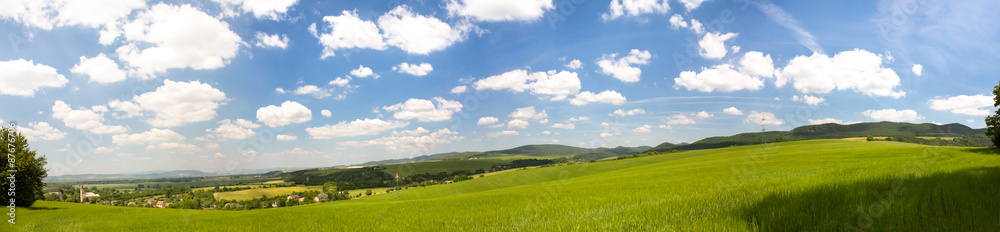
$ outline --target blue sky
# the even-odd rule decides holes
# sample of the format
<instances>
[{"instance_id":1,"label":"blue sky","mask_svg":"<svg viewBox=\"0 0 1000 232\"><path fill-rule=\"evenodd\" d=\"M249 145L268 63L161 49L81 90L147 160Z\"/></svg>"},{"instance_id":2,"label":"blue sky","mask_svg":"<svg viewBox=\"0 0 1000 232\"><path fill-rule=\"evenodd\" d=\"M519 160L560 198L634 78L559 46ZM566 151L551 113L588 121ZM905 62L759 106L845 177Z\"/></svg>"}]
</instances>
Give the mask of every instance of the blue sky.
<instances>
[{"instance_id":1,"label":"blue sky","mask_svg":"<svg viewBox=\"0 0 1000 232\"><path fill-rule=\"evenodd\" d=\"M264 1L217 0L188 2L128 1L13 1L0 8L0 28L9 40L0 44L0 119L6 125L15 121L20 131L30 137L32 147L49 158L50 175L189 169L223 173L256 168L333 166L454 151L484 151L530 144L560 144L585 147L654 146L663 142L693 142L706 137L758 131L763 116L769 130L786 130L808 124L895 121L919 123L960 123L975 128L985 127L982 118L993 111L991 87L997 84L1000 18L988 10L1000 6L994 1L928 2L899 0L826 2L682 0L654 1L513 0L509 1Z\"/></svg>"}]
</instances>

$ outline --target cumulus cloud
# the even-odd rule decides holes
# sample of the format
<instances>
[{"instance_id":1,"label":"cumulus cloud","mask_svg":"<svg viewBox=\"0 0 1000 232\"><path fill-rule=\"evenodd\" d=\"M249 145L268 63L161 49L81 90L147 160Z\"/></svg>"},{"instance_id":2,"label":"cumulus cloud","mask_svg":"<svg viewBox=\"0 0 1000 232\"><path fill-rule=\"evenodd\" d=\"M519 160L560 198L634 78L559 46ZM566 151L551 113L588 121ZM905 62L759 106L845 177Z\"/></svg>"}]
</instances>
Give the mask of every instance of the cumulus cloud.
<instances>
[{"instance_id":1,"label":"cumulus cloud","mask_svg":"<svg viewBox=\"0 0 1000 232\"><path fill-rule=\"evenodd\" d=\"M724 92L730 92L742 90L759 90L765 85L761 79L736 70L730 64L722 64L709 68L703 68L701 72L697 73L692 71L683 71L678 78L674 78L675 84L675 90L683 87L689 90L696 90L704 92L711 92L715 91Z\"/></svg>"},{"instance_id":2,"label":"cumulus cloud","mask_svg":"<svg viewBox=\"0 0 1000 232\"><path fill-rule=\"evenodd\" d=\"M261 127L257 124L245 119L238 119L234 120L226 119L219 121L219 127L215 128L210 128L205 130L210 138L227 139L245 139L256 135L253 129Z\"/></svg>"},{"instance_id":3,"label":"cumulus cloud","mask_svg":"<svg viewBox=\"0 0 1000 232\"><path fill-rule=\"evenodd\" d=\"M805 95L801 96L795 95L792 99L793 101L802 102L811 105L817 105L825 101L825 99L820 97L816 97L811 95Z\"/></svg>"},{"instance_id":4,"label":"cumulus cloud","mask_svg":"<svg viewBox=\"0 0 1000 232\"><path fill-rule=\"evenodd\" d=\"M723 110L724 113L731 115L743 115L743 112L738 109L735 107L728 107Z\"/></svg>"},{"instance_id":5,"label":"cumulus cloud","mask_svg":"<svg viewBox=\"0 0 1000 232\"><path fill-rule=\"evenodd\" d=\"M537 111L534 106L519 108L514 111L507 116L518 119L533 119L541 121L547 118L548 116L545 110Z\"/></svg>"},{"instance_id":6,"label":"cumulus cloud","mask_svg":"<svg viewBox=\"0 0 1000 232\"><path fill-rule=\"evenodd\" d=\"M455 94L460 94L466 92L468 88L467 87L467 86L462 85L464 86L457 86L451 89L450 92L450 93Z\"/></svg>"},{"instance_id":7,"label":"cumulus cloud","mask_svg":"<svg viewBox=\"0 0 1000 232\"><path fill-rule=\"evenodd\" d=\"M311 110L297 102L291 101L285 101L279 106L271 105L259 108L256 114L257 119L270 127L279 127L292 124L304 123L311 120Z\"/></svg>"},{"instance_id":8,"label":"cumulus cloud","mask_svg":"<svg viewBox=\"0 0 1000 232\"><path fill-rule=\"evenodd\" d=\"M133 21L124 24L123 29L126 44L116 49L116 55L130 68L130 72L141 78L152 78L157 73L161 73L174 68L189 68L199 70L220 68L228 64L230 59L236 56L238 50L243 41L236 33L230 30L228 24L205 13L190 5L177 6L160 3L138 14Z\"/></svg>"},{"instance_id":9,"label":"cumulus cloud","mask_svg":"<svg viewBox=\"0 0 1000 232\"><path fill-rule=\"evenodd\" d=\"M363 65L359 65L359 68L350 71L350 75L363 78L371 76L376 79L379 78L379 75L374 74L372 69L368 67L364 67Z\"/></svg>"},{"instance_id":10,"label":"cumulus cloud","mask_svg":"<svg viewBox=\"0 0 1000 232\"><path fill-rule=\"evenodd\" d=\"M513 129L522 129L527 128L528 125L529 127L529 122L521 119L513 119L507 122L507 127Z\"/></svg>"},{"instance_id":11,"label":"cumulus cloud","mask_svg":"<svg viewBox=\"0 0 1000 232\"><path fill-rule=\"evenodd\" d=\"M877 110L870 109L861 113L870 118L881 121L914 121L923 119L923 116L920 116L916 111L909 109L902 110L888 109Z\"/></svg>"},{"instance_id":12,"label":"cumulus cloud","mask_svg":"<svg viewBox=\"0 0 1000 232\"><path fill-rule=\"evenodd\" d=\"M609 138L619 136L620 134L616 132L603 132L599 134L600 137L605 138Z\"/></svg>"},{"instance_id":13,"label":"cumulus cloud","mask_svg":"<svg viewBox=\"0 0 1000 232\"><path fill-rule=\"evenodd\" d=\"M332 96L332 93L327 89L321 88L315 85L303 85L305 86L300 86L292 93L299 95L312 95L317 98L320 99L327 97Z\"/></svg>"},{"instance_id":14,"label":"cumulus cloud","mask_svg":"<svg viewBox=\"0 0 1000 232\"><path fill-rule=\"evenodd\" d=\"M462 31L449 25L434 17L419 15L412 12L409 7L405 5L401 5L379 17L378 22L379 27L383 30L386 44L398 47L410 54L427 54L434 51L442 50L454 43L464 39Z\"/></svg>"},{"instance_id":15,"label":"cumulus cloud","mask_svg":"<svg viewBox=\"0 0 1000 232\"><path fill-rule=\"evenodd\" d=\"M646 50L631 49L629 55L616 59L619 54L603 54L601 59L596 62L601 69L601 73L608 75L627 83L640 81L641 69L633 65L643 65L647 64L652 55Z\"/></svg>"},{"instance_id":16,"label":"cumulus cloud","mask_svg":"<svg viewBox=\"0 0 1000 232\"><path fill-rule=\"evenodd\" d=\"M330 117L332 116L332 112L329 110L325 110L325 109L321 111L321 115L325 117Z\"/></svg>"},{"instance_id":17,"label":"cumulus cloud","mask_svg":"<svg viewBox=\"0 0 1000 232\"><path fill-rule=\"evenodd\" d=\"M694 114L695 117L699 119L705 119L714 117L714 115L706 112L707 111L702 111Z\"/></svg>"},{"instance_id":18,"label":"cumulus cloud","mask_svg":"<svg viewBox=\"0 0 1000 232\"><path fill-rule=\"evenodd\" d=\"M477 125L488 125L493 124L499 122L499 119L495 117L482 117L478 120Z\"/></svg>"},{"instance_id":19,"label":"cumulus cloud","mask_svg":"<svg viewBox=\"0 0 1000 232\"><path fill-rule=\"evenodd\" d=\"M414 64L410 64L403 62L396 66L394 66L392 70L397 71L400 73L404 73L416 76L424 76L428 74L434 69L430 64L426 63Z\"/></svg>"},{"instance_id":20,"label":"cumulus cloud","mask_svg":"<svg viewBox=\"0 0 1000 232\"><path fill-rule=\"evenodd\" d=\"M740 66L740 72L751 76L764 77L771 77L774 72L774 68L773 61L770 55L766 55L760 52L754 51L746 52L739 62Z\"/></svg>"},{"instance_id":21,"label":"cumulus cloud","mask_svg":"<svg viewBox=\"0 0 1000 232\"><path fill-rule=\"evenodd\" d=\"M53 127L46 122L30 122L27 127L17 126L16 130L24 136L30 141L43 140L62 140L67 133L59 130Z\"/></svg>"},{"instance_id":22,"label":"cumulus cloud","mask_svg":"<svg viewBox=\"0 0 1000 232\"><path fill-rule=\"evenodd\" d=\"M930 109L942 111L946 110L952 113L974 116L985 116L989 115L993 105L994 105L993 96L985 96L980 94L975 96L963 95L945 98L937 97L929 101Z\"/></svg>"},{"instance_id":23,"label":"cumulus cloud","mask_svg":"<svg viewBox=\"0 0 1000 232\"><path fill-rule=\"evenodd\" d=\"M914 64L911 69L914 74L914 75L918 76L922 76L922 72L923 66L920 64Z\"/></svg>"},{"instance_id":24,"label":"cumulus cloud","mask_svg":"<svg viewBox=\"0 0 1000 232\"><path fill-rule=\"evenodd\" d=\"M747 118L743 121L746 123L754 123L752 124L762 123L766 125L774 125L779 126L784 124L785 122L784 120L776 117L773 113L767 112L763 112L751 111L747 116Z\"/></svg>"},{"instance_id":25,"label":"cumulus cloud","mask_svg":"<svg viewBox=\"0 0 1000 232\"><path fill-rule=\"evenodd\" d=\"M264 19L279 20L292 6L296 4L298 0L212 0L220 4L225 12L226 11L230 14L236 14L237 8L243 12L252 13L257 19Z\"/></svg>"},{"instance_id":26,"label":"cumulus cloud","mask_svg":"<svg viewBox=\"0 0 1000 232\"><path fill-rule=\"evenodd\" d=\"M148 145L146 148L147 151L152 150L156 150L156 149L170 152L175 153L188 153L188 154L201 151L203 150L194 145L190 144L181 143L173 142L168 142L166 143L162 143L155 145Z\"/></svg>"},{"instance_id":27,"label":"cumulus cloud","mask_svg":"<svg viewBox=\"0 0 1000 232\"><path fill-rule=\"evenodd\" d=\"M375 135L380 134L386 131L403 127L409 125L409 123L404 121L386 121L379 119L372 119L366 118L364 119L357 119L351 122L343 121L337 124L331 125L326 125L319 127L313 127L305 129L313 139L326 139L340 137L351 137L367 135Z\"/></svg>"},{"instance_id":28,"label":"cumulus cloud","mask_svg":"<svg viewBox=\"0 0 1000 232\"><path fill-rule=\"evenodd\" d=\"M449 16L455 16L468 17L478 21L496 22L501 21L531 21L536 20L542 17L546 11L554 9L553 0L509 0L503 1L481 0L449 0L446 6Z\"/></svg>"},{"instance_id":29,"label":"cumulus cloud","mask_svg":"<svg viewBox=\"0 0 1000 232\"><path fill-rule=\"evenodd\" d=\"M449 120L453 114L461 110L463 105L457 101L449 100L439 97L432 98L433 102L431 100L411 98L404 102L389 106L385 106L382 108L393 113L394 111L393 117L397 119L404 120L416 119L420 122L432 122Z\"/></svg>"},{"instance_id":30,"label":"cumulus cloud","mask_svg":"<svg viewBox=\"0 0 1000 232\"><path fill-rule=\"evenodd\" d=\"M652 126L648 125L644 125L640 127L638 127L632 130L632 132L639 133L650 133L651 131Z\"/></svg>"},{"instance_id":31,"label":"cumulus cloud","mask_svg":"<svg viewBox=\"0 0 1000 232\"><path fill-rule=\"evenodd\" d=\"M515 136L519 135L519 132L514 130L504 130L506 131L493 132L487 133L486 136L489 137L493 138L501 136Z\"/></svg>"},{"instance_id":32,"label":"cumulus cloud","mask_svg":"<svg viewBox=\"0 0 1000 232\"><path fill-rule=\"evenodd\" d=\"M570 100L570 104L577 105L585 105L591 103L597 102L602 103L609 103L615 105L620 105L625 103L627 99L619 93L613 90L607 90L597 94L587 91L582 92L578 94L574 98Z\"/></svg>"},{"instance_id":33,"label":"cumulus cloud","mask_svg":"<svg viewBox=\"0 0 1000 232\"><path fill-rule=\"evenodd\" d=\"M53 112L52 117L62 120L66 126L75 129L88 131L97 134L105 134L122 133L128 130L127 128L122 126L116 125L113 126L104 124L104 119L102 114L93 110L83 109L74 110L67 104L60 100L57 100L51 108Z\"/></svg>"},{"instance_id":34,"label":"cumulus cloud","mask_svg":"<svg viewBox=\"0 0 1000 232\"><path fill-rule=\"evenodd\" d=\"M689 27L689 24L685 21L684 17L678 14L674 14L668 20L671 25L673 29L685 28Z\"/></svg>"},{"instance_id":35,"label":"cumulus cloud","mask_svg":"<svg viewBox=\"0 0 1000 232\"><path fill-rule=\"evenodd\" d=\"M709 59L721 59L727 54L727 50L725 45L725 41L736 37L739 33L727 33L723 34L719 33L707 33L698 43L700 47L699 54L703 57Z\"/></svg>"},{"instance_id":36,"label":"cumulus cloud","mask_svg":"<svg viewBox=\"0 0 1000 232\"><path fill-rule=\"evenodd\" d=\"M323 17L323 21L327 24L323 29L323 34L318 31L315 23L310 26L310 30L324 48L322 52L321 59L335 55L335 51L340 49L359 48L365 48L378 50L382 50L386 49L386 44L380 31L376 24L370 21L361 20L358 16L356 12L348 11L342 11L341 15L337 16L327 16Z\"/></svg>"},{"instance_id":37,"label":"cumulus cloud","mask_svg":"<svg viewBox=\"0 0 1000 232\"><path fill-rule=\"evenodd\" d=\"M0 74L0 94L27 97L33 97L36 91L38 91L42 88L53 88L62 87L69 81L62 75L58 74L55 68L41 64L36 64L32 61L27 61L23 59L17 59L19 60L0 61L0 70L4 70Z\"/></svg>"},{"instance_id":38,"label":"cumulus cloud","mask_svg":"<svg viewBox=\"0 0 1000 232\"><path fill-rule=\"evenodd\" d=\"M608 115L612 116L622 117L629 116L643 114L647 113L646 112L645 110L640 108L636 108L636 109L627 110L627 111L623 109L618 109Z\"/></svg>"},{"instance_id":39,"label":"cumulus cloud","mask_svg":"<svg viewBox=\"0 0 1000 232\"><path fill-rule=\"evenodd\" d=\"M670 10L667 0L612 0L609 6L609 12L601 15L602 19L606 21L613 20L626 15L632 17L637 17L644 14L663 14Z\"/></svg>"},{"instance_id":40,"label":"cumulus cloud","mask_svg":"<svg viewBox=\"0 0 1000 232\"><path fill-rule=\"evenodd\" d=\"M477 90L483 90L487 89L496 90L502 90L506 89L515 92L521 92L528 90L534 95L539 95L548 97L551 101L561 101L567 99L569 95L577 94L582 86L576 72L561 71L557 72L554 69L547 72L536 72L530 73L525 70L518 69L479 80L473 83L473 87Z\"/></svg>"},{"instance_id":41,"label":"cumulus cloud","mask_svg":"<svg viewBox=\"0 0 1000 232\"><path fill-rule=\"evenodd\" d=\"M283 49L287 48L288 43L290 39L284 34L269 34L262 32L257 32L255 35L255 39L256 41L255 46L265 48L279 48Z\"/></svg>"},{"instance_id":42,"label":"cumulus cloud","mask_svg":"<svg viewBox=\"0 0 1000 232\"><path fill-rule=\"evenodd\" d=\"M827 93L835 89L840 90L852 89L865 95L872 96L888 96L894 98L899 98L905 96L906 92L893 90L900 85L900 79L893 70L882 66L882 56L863 50L858 49L839 53L832 57L822 54L816 53L810 56L798 56L789 61L788 65L776 73L777 74L776 87L782 87L788 83L801 93Z\"/></svg>"},{"instance_id":43,"label":"cumulus cloud","mask_svg":"<svg viewBox=\"0 0 1000 232\"><path fill-rule=\"evenodd\" d=\"M114 61L105 56L103 53L99 53L98 55L92 58L88 58L84 56L80 56L80 62L73 67L72 66L71 72L78 74L89 76L89 82L97 82L103 84L107 84L122 81L126 79L127 73L119 68L119 65Z\"/></svg>"},{"instance_id":44,"label":"cumulus cloud","mask_svg":"<svg viewBox=\"0 0 1000 232\"><path fill-rule=\"evenodd\" d=\"M133 134L121 134L112 136L112 142L117 145L146 144L153 144L169 142L182 142L186 139L183 135L168 129L160 129L154 128L147 131Z\"/></svg>"},{"instance_id":45,"label":"cumulus cloud","mask_svg":"<svg viewBox=\"0 0 1000 232\"><path fill-rule=\"evenodd\" d=\"M128 0L112 1L90 0L74 0L70 1L7 1L0 9L0 18L8 19L29 26L45 30L49 30L57 26L82 26L90 28L112 27L122 19L127 17L133 10L145 7L145 0ZM101 44L110 44L105 42L106 38L102 35L107 32L102 32Z\"/></svg>"},{"instance_id":46,"label":"cumulus cloud","mask_svg":"<svg viewBox=\"0 0 1000 232\"><path fill-rule=\"evenodd\" d=\"M850 122L845 122L842 120L840 120L832 118L826 118L822 119L808 119L808 122L813 125L825 124L829 123L833 123L845 125L855 124L860 122L856 121Z\"/></svg>"},{"instance_id":47,"label":"cumulus cloud","mask_svg":"<svg viewBox=\"0 0 1000 232\"><path fill-rule=\"evenodd\" d=\"M582 68L583 63L579 60L578 59L574 59L569 62L570 63L564 64L564 68L565 67L569 69L577 69Z\"/></svg>"},{"instance_id":48,"label":"cumulus cloud","mask_svg":"<svg viewBox=\"0 0 1000 232\"><path fill-rule=\"evenodd\" d=\"M575 125L576 124L567 122L568 123L555 123L550 126L551 128L564 129L575 129Z\"/></svg>"},{"instance_id":49,"label":"cumulus cloud","mask_svg":"<svg viewBox=\"0 0 1000 232\"><path fill-rule=\"evenodd\" d=\"M668 117L664 119L663 120L666 126L667 125L680 125L695 124L696 122L685 114L675 114L673 115Z\"/></svg>"},{"instance_id":50,"label":"cumulus cloud","mask_svg":"<svg viewBox=\"0 0 1000 232\"><path fill-rule=\"evenodd\" d=\"M709 0L679 0L686 8L688 12L698 8L703 2L707 1Z\"/></svg>"},{"instance_id":51,"label":"cumulus cloud","mask_svg":"<svg viewBox=\"0 0 1000 232\"><path fill-rule=\"evenodd\" d=\"M432 149L435 145L448 144L461 141L464 137L455 132L445 128L432 133L418 136L404 135L396 135L365 141L353 141L339 142L338 145L343 146L353 146L357 147L379 145L384 147L387 151L394 152L407 152L426 151Z\"/></svg>"},{"instance_id":52,"label":"cumulus cloud","mask_svg":"<svg viewBox=\"0 0 1000 232\"><path fill-rule=\"evenodd\" d=\"M169 80L164 80L164 85L151 92L144 93L140 95L133 97L132 101L138 104L138 106L144 110L153 112L156 116L146 122L156 127L171 127L178 126L193 122L198 122L210 120L216 116L216 109L227 100L225 93L207 84L202 83L198 81L182 82L176 82Z\"/></svg>"}]
</instances>

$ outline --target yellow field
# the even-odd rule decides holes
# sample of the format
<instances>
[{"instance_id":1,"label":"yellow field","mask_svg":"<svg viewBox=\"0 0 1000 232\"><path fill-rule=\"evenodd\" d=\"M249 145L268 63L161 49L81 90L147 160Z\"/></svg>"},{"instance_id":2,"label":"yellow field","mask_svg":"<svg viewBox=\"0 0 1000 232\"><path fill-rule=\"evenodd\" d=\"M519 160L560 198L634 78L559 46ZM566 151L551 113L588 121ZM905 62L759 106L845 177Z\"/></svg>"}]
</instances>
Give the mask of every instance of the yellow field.
<instances>
[{"instance_id":1,"label":"yellow field","mask_svg":"<svg viewBox=\"0 0 1000 232\"><path fill-rule=\"evenodd\" d=\"M933 140L939 138L943 140L953 140L957 137L917 137L917 138ZM860 141L864 141L868 138L866 137L854 137L850 138L843 138L843 140ZM876 139L880 140L884 140L888 137L873 137Z\"/></svg>"},{"instance_id":2,"label":"yellow field","mask_svg":"<svg viewBox=\"0 0 1000 232\"><path fill-rule=\"evenodd\" d=\"M242 200L248 200L265 195L270 196L285 195L289 195L294 192L311 191L322 191L322 186L296 186L292 187L261 188L256 188L248 190L242 190L238 191L214 193L215 199ZM390 189L392 188L371 188L373 195L378 194L384 194L386 190ZM360 189L356 190L350 190L348 194L353 195L360 193L365 193L365 191L370 189Z\"/></svg>"}]
</instances>

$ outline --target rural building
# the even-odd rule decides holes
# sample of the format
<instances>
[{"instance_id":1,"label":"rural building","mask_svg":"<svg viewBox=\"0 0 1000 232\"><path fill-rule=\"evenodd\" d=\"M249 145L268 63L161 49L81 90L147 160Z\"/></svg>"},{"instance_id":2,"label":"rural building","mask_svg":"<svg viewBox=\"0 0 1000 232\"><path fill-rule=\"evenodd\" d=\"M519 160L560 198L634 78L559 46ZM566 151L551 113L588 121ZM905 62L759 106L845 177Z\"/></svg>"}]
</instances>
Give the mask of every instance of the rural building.
<instances>
[{"instance_id":1,"label":"rural building","mask_svg":"<svg viewBox=\"0 0 1000 232\"><path fill-rule=\"evenodd\" d=\"M157 201L155 205L155 207L160 208L165 208L165 206L164 201Z\"/></svg>"},{"instance_id":2,"label":"rural building","mask_svg":"<svg viewBox=\"0 0 1000 232\"><path fill-rule=\"evenodd\" d=\"M148 199L144 205L154 205L156 202L156 200L152 198L150 199Z\"/></svg>"},{"instance_id":3,"label":"rural building","mask_svg":"<svg viewBox=\"0 0 1000 232\"><path fill-rule=\"evenodd\" d=\"M271 205L273 208L277 208L279 205L278 201L276 201L271 204Z\"/></svg>"},{"instance_id":4,"label":"rural building","mask_svg":"<svg viewBox=\"0 0 1000 232\"><path fill-rule=\"evenodd\" d=\"M138 205L134 202L128 202L126 206L131 206L129 207L133 206L135 206Z\"/></svg>"},{"instance_id":5,"label":"rural building","mask_svg":"<svg viewBox=\"0 0 1000 232\"><path fill-rule=\"evenodd\" d=\"M168 202L167 204L166 202L163 208L169 207L172 203L173 204L172 202Z\"/></svg>"},{"instance_id":6,"label":"rural building","mask_svg":"<svg viewBox=\"0 0 1000 232\"><path fill-rule=\"evenodd\" d=\"M291 195L287 197L288 200L295 199L299 199L299 195Z\"/></svg>"},{"instance_id":7,"label":"rural building","mask_svg":"<svg viewBox=\"0 0 1000 232\"><path fill-rule=\"evenodd\" d=\"M315 202L319 202L328 200L328 194L318 194L314 199Z\"/></svg>"}]
</instances>

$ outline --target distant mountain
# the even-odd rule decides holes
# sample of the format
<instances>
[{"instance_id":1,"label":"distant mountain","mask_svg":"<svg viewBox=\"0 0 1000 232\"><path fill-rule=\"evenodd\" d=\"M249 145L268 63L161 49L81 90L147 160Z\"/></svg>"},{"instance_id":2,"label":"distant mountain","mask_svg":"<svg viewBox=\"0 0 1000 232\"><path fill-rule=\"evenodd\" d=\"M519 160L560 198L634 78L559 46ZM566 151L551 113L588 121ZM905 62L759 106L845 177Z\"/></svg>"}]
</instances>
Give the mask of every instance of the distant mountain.
<instances>
[{"instance_id":1,"label":"distant mountain","mask_svg":"<svg viewBox=\"0 0 1000 232\"><path fill-rule=\"evenodd\" d=\"M354 165L349 166L362 166L379 165L392 164L414 162L432 160L451 155L456 154L456 152L449 152L447 153L440 153L436 154L419 156L411 158L407 158L393 159L386 160L372 161L360 164Z\"/></svg>"},{"instance_id":2,"label":"distant mountain","mask_svg":"<svg viewBox=\"0 0 1000 232\"><path fill-rule=\"evenodd\" d=\"M566 157L575 160L579 160L600 159L608 157L640 153L653 147L648 146L634 147L594 148L594 149L552 144L541 144L537 145L527 145L509 149L480 152L463 152L437 158L435 160L464 160L482 158L510 156L524 156L544 158Z\"/></svg>"},{"instance_id":3,"label":"distant mountain","mask_svg":"<svg viewBox=\"0 0 1000 232\"><path fill-rule=\"evenodd\" d=\"M172 170L174 171L160 170L149 171L134 173L108 174L81 174L54 176L47 177L42 181L47 182L80 181L117 180L126 179L143 179L166 178L189 177L220 176L264 173L279 170L285 170L291 168L267 168L265 169L243 169L225 173L221 172L216 173L212 173L195 170Z\"/></svg>"},{"instance_id":4,"label":"distant mountain","mask_svg":"<svg viewBox=\"0 0 1000 232\"><path fill-rule=\"evenodd\" d=\"M764 140L769 143L787 141L818 139L832 139L873 136L878 137L959 137L964 139L952 141L945 141L943 145L976 146L986 146L985 129L973 129L961 124L956 123L941 125L926 123L920 124L893 122L874 122L872 123L861 123L846 125L831 123L816 125L801 126L788 131L772 131L764 133L762 138L762 133L744 133L728 136L709 137L690 144L682 145L677 145L669 143L663 143L649 150L651 151L662 152L672 150L692 150L718 148L739 145L759 144Z\"/></svg>"}]
</instances>

